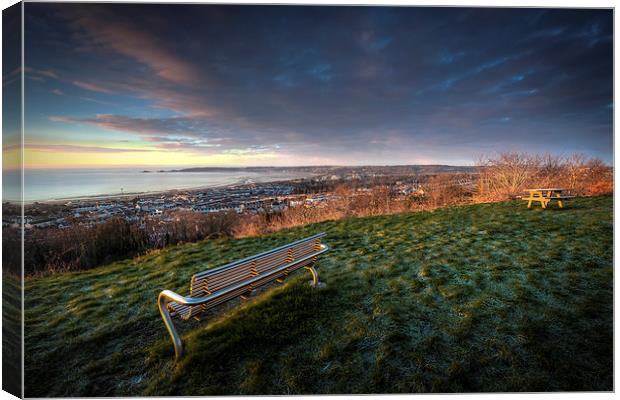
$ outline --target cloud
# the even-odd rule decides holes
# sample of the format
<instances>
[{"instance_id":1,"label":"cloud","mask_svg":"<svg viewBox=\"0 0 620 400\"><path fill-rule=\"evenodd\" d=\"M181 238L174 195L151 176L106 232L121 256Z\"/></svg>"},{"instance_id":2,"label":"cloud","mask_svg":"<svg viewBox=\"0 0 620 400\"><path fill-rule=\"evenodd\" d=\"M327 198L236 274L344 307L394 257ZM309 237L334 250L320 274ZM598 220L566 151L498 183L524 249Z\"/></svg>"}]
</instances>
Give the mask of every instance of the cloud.
<instances>
[{"instance_id":1,"label":"cloud","mask_svg":"<svg viewBox=\"0 0 620 400\"><path fill-rule=\"evenodd\" d=\"M185 117L163 118L136 118L107 114L99 114L91 117L50 116L49 120L53 122L72 124L87 124L96 126L103 129L137 135L143 140L150 143L156 148L171 150L191 149L196 150L209 150L224 147L233 147L245 141L237 136L234 141L223 136L229 134L224 130L210 124L207 120Z\"/></svg>"},{"instance_id":2,"label":"cloud","mask_svg":"<svg viewBox=\"0 0 620 400\"><path fill-rule=\"evenodd\" d=\"M24 71L26 75L29 75L33 77L43 77L55 79L60 79L58 75L55 71L49 70L45 70L37 69L29 67L24 67Z\"/></svg>"},{"instance_id":3,"label":"cloud","mask_svg":"<svg viewBox=\"0 0 620 400\"><path fill-rule=\"evenodd\" d=\"M224 153L231 154L239 155L254 154L259 154L277 150L281 147L277 145L271 146L264 146L256 145L245 148L239 149L233 149L225 150Z\"/></svg>"},{"instance_id":4,"label":"cloud","mask_svg":"<svg viewBox=\"0 0 620 400\"><path fill-rule=\"evenodd\" d=\"M71 81L74 85L86 90L102 93L108 94L112 94L114 93L110 90L99 85L87 82L77 81Z\"/></svg>"},{"instance_id":5,"label":"cloud","mask_svg":"<svg viewBox=\"0 0 620 400\"><path fill-rule=\"evenodd\" d=\"M104 129L115 131L144 135L163 134L168 135L181 134L187 136L196 136L197 133L207 129L206 122L185 117L165 118L138 118L120 115L104 114L98 114L93 117L83 117L51 116L49 120L55 122L70 123L89 124L97 126Z\"/></svg>"},{"instance_id":6,"label":"cloud","mask_svg":"<svg viewBox=\"0 0 620 400\"><path fill-rule=\"evenodd\" d=\"M50 116L48 119L53 122L65 123L69 123L76 122L75 119L69 118L71 117L55 116Z\"/></svg>"},{"instance_id":7,"label":"cloud","mask_svg":"<svg viewBox=\"0 0 620 400\"><path fill-rule=\"evenodd\" d=\"M50 144L44 144L26 143L23 148L40 151L53 152L87 153L118 153L151 152L156 150L148 149L115 148L94 146ZM4 151L19 149L21 145L19 144L2 147Z\"/></svg>"},{"instance_id":8,"label":"cloud","mask_svg":"<svg viewBox=\"0 0 620 400\"><path fill-rule=\"evenodd\" d=\"M62 96L63 94L64 96L64 92L59 89L54 89L50 92L56 95Z\"/></svg>"},{"instance_id":9,"label":"cloud","mask_svg":"<svg viewBox=\"0 0 620 400\"><path fill-rule=\"evenodd\" d=\"M86 101L100 104L105 105L117 105L115 103L99 100L89 97L80 96L79 99Z\"/></svg>"},{"instance_id":10,"label":"cloud","mask_svg":"<svg viewBox=\"0 0 620 400\"><path fill-rule=\"evenodd\" d=\"M57 5L58 14L48 19L51 31L68 43L49 49L33 45L33 60L49 60L32 65L68 78L64 83L81 82L84 90L115 93L117 104L102 104L94 115L92 106L77 101L66 116L52 116L49 121L92 125L103 129L135 135L156 147L236 152L281 144L278 153L304 154L315 159L344 157L359 162L401 162L422 157L424 151L443 147L450 154L461 152L460 160L479 148L503 141L524 147L545 141L544 145L559 149L569 140L572 147L604 148L612 139L613 118L607 104L612 103L613 51L609 37L613 27L610 10L464 9L356 7L240 7L193 5ZM29 11L46 17L51 5L32 4ZM58 114L51 107L41 106L40 115ZM32 37L47 38L45 31L31 33ZM512 118L509 123L497 123L507 116Z\"/></svg>"},{"instance_id":11,"label":"cloud","mask_svg":"<svg viewBox=\"0 0 620 400\"><path fill-rule=\"evenodd\" d=\"M164 79L179 84L186 84L193 85L204 77L195 66L179 57L174 51L166 48L166 42L156 35L157 29L147 30L137 25L129 18L122 14L111 12L109 8L92 5L82 6L77 5L74 10L73 23L82 30L89 45L95 44L105 47L122 55L133 59L149 67L155 74Z\"/></svg>"},{"instance_id":12,"label":"cloud","mask_svg":"<svg viewBox=\"0 0 620 400\"><path fill-rule=\"evenodd\" d=\"M153 148L175 151L187 150L192 152L234 154L238 155L262 153L268 151L276 151L282 148L281 142L291 148L305 145L293 142L301 138L297 135L279 135L275 133L270 134L269 137L261 135L260 140L255 134L237 130L233 134L226 129L217 126L204 119L191 117L155 118L137 118L108 114L99 114L91 117L50 116L49 121L60 123L93 125L103 129L137 135L144 141L150 143ZM257 140L269 142L267 144L255 145Z\"/></svg>"}]
</instances>

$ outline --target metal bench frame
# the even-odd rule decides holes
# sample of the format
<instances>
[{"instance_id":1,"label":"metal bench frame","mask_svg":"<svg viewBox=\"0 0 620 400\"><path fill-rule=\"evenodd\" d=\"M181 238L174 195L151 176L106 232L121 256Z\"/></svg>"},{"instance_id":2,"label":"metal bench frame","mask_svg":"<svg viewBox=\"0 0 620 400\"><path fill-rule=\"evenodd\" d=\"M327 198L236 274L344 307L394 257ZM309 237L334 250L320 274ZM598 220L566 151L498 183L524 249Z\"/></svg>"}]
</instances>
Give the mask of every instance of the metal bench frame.
<instances>
[{"instance_id":1,"label":"metal bench frame","mask_svg":"<svg viewBox=\"0 0 620 400\"><path fill-rule=\"evenodd\" d=\"M242 297L255 288L277 280L282 280L290 273L303 267L312 273L313 280L310 286L317 287L321 285L318 274L314 266L319 255L328 251L329 247L319 242L326 233L320 233L259 254L255 255L215 268L198 273L192 277L189 296L182 296L170 290L163 290L158 297L158 305L161 316L171 337L174 347L176 361L183 356L183 343L173 324L172 316L177 316L183 319L189 319L198 315L207 308L211 308L237 297ZM208 277L218 275L226 272L226 277L232 277L233 283L205 296L198 297L192 296L197 283L208 282ZM287 257L284 262L271 261L275 266L259 274L256 269L257 263L286 250ZM249 263L253 268L251 278L235 282L236 277L241 276L242 271L235 275L236 270L247 269ZM308 252L308 246L314 242L313 251L298 258L294 258L294 250L304 247ZM194 312L192 307L201 306L198 312ZM186 311L184 315L179 309ZM214 304L208 305L209 301ZM213 301L218 299L222 301Z\"/></svg>"}]
</instances>

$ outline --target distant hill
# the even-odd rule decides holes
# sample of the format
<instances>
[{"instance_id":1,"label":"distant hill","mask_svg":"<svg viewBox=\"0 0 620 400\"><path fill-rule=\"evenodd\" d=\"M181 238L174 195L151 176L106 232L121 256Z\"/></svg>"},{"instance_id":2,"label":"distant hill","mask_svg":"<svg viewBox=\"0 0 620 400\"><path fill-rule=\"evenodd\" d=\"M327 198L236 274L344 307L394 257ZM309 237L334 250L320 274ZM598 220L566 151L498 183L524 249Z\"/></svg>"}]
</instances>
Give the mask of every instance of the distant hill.
<instances>
[{"instance_id":1,"label":"distant hill","mask_svg":"<svg viewBox=\"0 0 620 400\"><path fill-rule=\"evenodd\" d=\"M286 172L295 171L322 174L331 173L335 174L340 173L370 173L390 175L421 174L429 174L445 172L464 173L472 173L476 171L476 166L430 165L398 165L394 166L301 166L279 167L198 167L160 171L158 172L224 172L228 171L233 172L245 171L250 172L267 172L271 171Z\"/></svg>"}]
</instances>

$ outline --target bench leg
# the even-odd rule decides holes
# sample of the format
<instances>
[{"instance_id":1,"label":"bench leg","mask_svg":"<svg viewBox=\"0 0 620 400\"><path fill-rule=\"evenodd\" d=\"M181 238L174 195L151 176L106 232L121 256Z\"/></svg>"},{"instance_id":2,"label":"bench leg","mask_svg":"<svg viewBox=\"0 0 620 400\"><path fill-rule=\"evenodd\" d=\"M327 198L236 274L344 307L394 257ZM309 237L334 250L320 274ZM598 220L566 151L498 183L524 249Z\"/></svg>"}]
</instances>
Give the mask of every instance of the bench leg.
<instances>
[{"instance_id":1,"label":"bench leg","mask_svg":"<svg viewBox=\"0 0 620 400\"><path fill-rule=\"evenodd\" d=\"M531 208L532 202L531 198L528 202L528 203L527 207L530 208Z\"/></svg>"},{"instance_id":2,"label":"bench leg","mask_svg":"<svg viewBox=\"0 0 620 400\"><path fill-rule=\"evenodd\" d=\"M183 353L183 344L181 339L178 333L175 328L168 309L168 300L164 294L160 294L158 298L158 304L159 310L165 325L171 337L175 352L175 359L178 360L182 357Z\"/></svg>"},{"instance_id":3,"label":"bench leg","mask_svg":"<svg viewBox=\"0 0 620 400\"><path fill-rule=\"evenodd\" d=\"M305 266L307 267L303 267L312 273L313 279L314 280L310 282L310 286L311 286L315 288L320 288L325 287L325 283L319 281L318 273L314 267L315 266Z\"/></svg>"}]
</instances>

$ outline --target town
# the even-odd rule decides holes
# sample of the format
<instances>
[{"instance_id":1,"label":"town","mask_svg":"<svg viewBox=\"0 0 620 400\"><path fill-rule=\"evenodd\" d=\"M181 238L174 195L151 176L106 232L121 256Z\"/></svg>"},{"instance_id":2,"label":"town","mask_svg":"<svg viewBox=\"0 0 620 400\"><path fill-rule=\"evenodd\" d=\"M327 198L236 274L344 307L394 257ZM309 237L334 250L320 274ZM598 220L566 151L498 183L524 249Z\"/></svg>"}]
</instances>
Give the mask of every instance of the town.
<instances>
[{"instance_id":1,"label":"town","mask_svg":"<svg viewBox=\"0 0 620 400\"><path fill-rule=\"evenodd\" d=\"M148 220L158 220L163 223L173 220L172 213L180 211L191 211L206 214L224 212L234 212L239 214L275 213L297 207L323 207L330 201L338 197L333 188L346 183L353 184L356 188L354 194L368 194L378 185L389 187L390 194L395 198L404 197L420 191L420 178L416 175L395 175L372 173L363 174L358 171L347 170L346 173L321 175L310 178L268 183L246 183L238 185L195 190L171 191L155 194L79 199L62 202L37 202L25 205L24 226L25 230L53 228L63 229L76 225L89 227L102 223L111 218L118 217L139 224ZM21 223L21 217L6 213L2 226L18 227Z\"/></svg>"}]
</instances>

